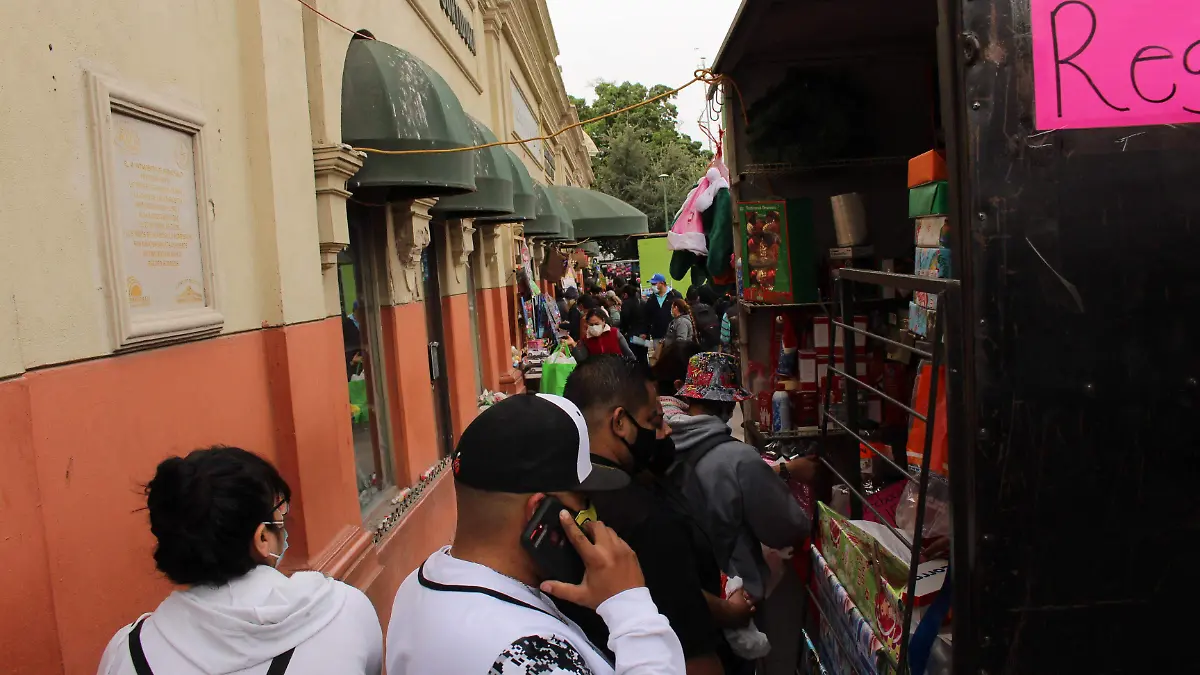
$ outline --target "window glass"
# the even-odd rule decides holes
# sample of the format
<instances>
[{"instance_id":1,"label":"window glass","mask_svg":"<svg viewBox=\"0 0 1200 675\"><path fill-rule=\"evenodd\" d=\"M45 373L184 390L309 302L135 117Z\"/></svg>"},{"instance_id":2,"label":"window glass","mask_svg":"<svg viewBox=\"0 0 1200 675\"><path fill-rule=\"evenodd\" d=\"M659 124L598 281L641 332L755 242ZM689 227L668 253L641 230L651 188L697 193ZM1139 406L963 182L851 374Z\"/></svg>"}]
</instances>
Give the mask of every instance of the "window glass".
<instances>
[{"instance_id":1,"label":"window glass","mask_svg":"<svg viewBox=\"0 0 1200 675\"><path fill-rule=\"evenodd\" d=\"M369 253L369 243L363 238L364 229L356 223L350 227L350 247L339 256L339 280L347 385L349 399L359 503L365 515L382 502L388 489L394 484L394 475L391 468L390 429L388 425L383 357L379 347L382 343L381 316L378 294L378 264Z\"/></svg>"},{"instance_id":2,"label":"window glass","mask_svg":"<svg viewBox=\"0 0 1200 675\"><path fill-rule=\"evenodd\" d=\"M533 138L541 135L536 117L528 101L514 78L510 81L511 89L511 95L514 113L514 130L519 138ZM543 163L543 141L532 141L523 144L538 164Z\"/></svg>"},{"instance_id":3,"label":"window glass","mask_svg":"<svg viewBox=\"0 0 1200 675\"><path fill-rule=\"evenodd\" d=\"M474 235L475 239L475 250L469 255L467 279L467 291L469 310L469 325L473 340L476 390L477 394L482 393L484 379L481 338L478 318L477 297L477 286L475 278L475 268L480 263L481 233L477 231Z\"/></svg>"}]
</instances>

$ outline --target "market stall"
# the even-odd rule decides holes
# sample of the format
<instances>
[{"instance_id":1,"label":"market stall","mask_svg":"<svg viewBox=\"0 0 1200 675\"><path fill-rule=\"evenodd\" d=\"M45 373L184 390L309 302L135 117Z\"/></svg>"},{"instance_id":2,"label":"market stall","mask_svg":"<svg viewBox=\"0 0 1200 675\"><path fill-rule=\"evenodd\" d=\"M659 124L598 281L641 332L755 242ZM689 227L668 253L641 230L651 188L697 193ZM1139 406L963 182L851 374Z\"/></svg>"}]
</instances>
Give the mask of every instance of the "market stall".
<instances>
[{"instance_id":1,"label":"market stall","mask_svg":"<svg viewBox=\"0 0 1200 675\"><path fill-rule=\"evenodd\" d=\"M804 588L805 630L772 646L787 651L778 673L799 657L809 673L949 672L952 640L945 609L951 595L942 591L948 577L949 475L945 372L951 360L943 337L956 321L957 284L952 278L947 171L937 88L937 5L919 0L888 3L870 0L852 6L824 3L745 3L713 69L734 78L744 99L725 98L725 153L730 179L733 249L743 379L754 396L743 404L747 436L769 459L808 455L822 463L821 478L804 497L817 527L794 566Z\"/></svg>"}]
</instances>

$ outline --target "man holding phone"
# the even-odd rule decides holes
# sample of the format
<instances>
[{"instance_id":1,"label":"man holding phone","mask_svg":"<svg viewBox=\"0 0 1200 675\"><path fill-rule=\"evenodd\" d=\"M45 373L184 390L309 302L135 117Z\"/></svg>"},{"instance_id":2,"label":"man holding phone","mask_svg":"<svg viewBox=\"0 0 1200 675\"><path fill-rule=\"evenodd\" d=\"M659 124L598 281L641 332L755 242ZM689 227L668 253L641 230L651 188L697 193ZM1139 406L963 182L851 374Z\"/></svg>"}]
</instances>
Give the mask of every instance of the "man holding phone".
<instances>
[{"instance_id":1,"label":"man holding phone","mask_svg":"<svg viewBox=\"0 0 1200 675\"><path fill-rule=\"evenodd\" d=\"M628 475L616 469L592 465L586 424L578 408L564 398L540 394L511 397L482 412L465 430L452 457L458 513L454 544L432 554L401 586L396 596L387 635L387 672L396 675L684 675L684 657L678 640L652 601L634 553L611 529L587 517L587 502L580 492L618 489L628 484ZM606 644L615 657L610 659L578 626L559 611L547 594L593 609L604 621L610 634ZM575 574L582 563L583 579L563 579Z\"/></svg>"}]
</instances>

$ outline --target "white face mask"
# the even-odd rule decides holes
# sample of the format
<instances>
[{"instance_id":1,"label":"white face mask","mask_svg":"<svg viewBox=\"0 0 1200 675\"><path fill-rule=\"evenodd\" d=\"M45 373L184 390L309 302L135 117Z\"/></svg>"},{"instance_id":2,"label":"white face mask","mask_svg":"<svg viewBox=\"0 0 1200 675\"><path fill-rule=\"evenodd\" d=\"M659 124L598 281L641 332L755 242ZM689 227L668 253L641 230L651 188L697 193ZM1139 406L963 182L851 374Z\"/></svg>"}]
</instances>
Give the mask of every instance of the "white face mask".
<instances>
[{"instance_id":1,"label":"white face mask","mask_svg":"<svg viewBox=\"0 0 1200 675\"><path fill-rule=\"evenodd\" d=\"M603 325L589 325L587 330L589 337L599 337L603 333L605 326Z\"/></svg>"}]
</instances>

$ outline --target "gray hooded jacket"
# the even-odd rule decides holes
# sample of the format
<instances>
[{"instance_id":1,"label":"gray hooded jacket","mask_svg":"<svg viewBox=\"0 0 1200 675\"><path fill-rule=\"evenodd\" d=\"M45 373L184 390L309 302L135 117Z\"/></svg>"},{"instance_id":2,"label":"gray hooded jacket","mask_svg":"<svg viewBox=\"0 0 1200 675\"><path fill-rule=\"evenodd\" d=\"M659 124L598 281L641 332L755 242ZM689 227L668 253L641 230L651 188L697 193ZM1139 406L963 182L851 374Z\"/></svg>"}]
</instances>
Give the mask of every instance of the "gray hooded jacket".
<instances>
[{"instance_id":1,"label":"gray hooded jacket","mask_svg":"<svg viewBox=\"0 0 1200 675\"><path fill-rule=\"evenodd\" d=\"M763 599L769 574L760 545L781 549L798 544L810 531L810 520L780 478L753 447L733 438L726 423L711 415L693 416L681 415L671 419L672 438L676 448L676 461L669 473L670 481L682 491L692 512L712 540L717 561L726 573L743 577L746 590L756 600Z\"/></svg>"}]
</instances>

